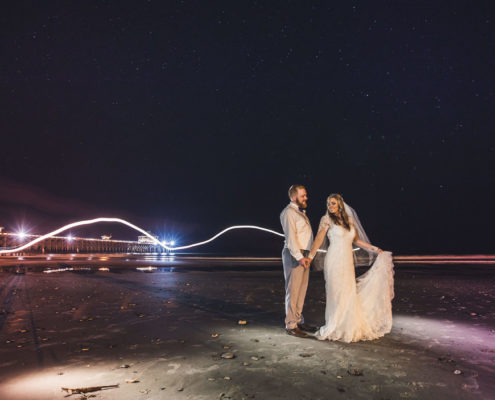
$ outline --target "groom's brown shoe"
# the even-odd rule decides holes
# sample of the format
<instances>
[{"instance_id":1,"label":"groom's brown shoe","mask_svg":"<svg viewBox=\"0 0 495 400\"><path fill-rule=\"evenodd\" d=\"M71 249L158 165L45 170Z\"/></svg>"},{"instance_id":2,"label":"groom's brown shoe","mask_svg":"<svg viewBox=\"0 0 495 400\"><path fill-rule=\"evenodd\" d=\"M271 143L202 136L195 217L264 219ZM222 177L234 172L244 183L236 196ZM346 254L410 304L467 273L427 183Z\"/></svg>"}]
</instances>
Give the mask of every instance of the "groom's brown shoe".
<instances>
[{"instance_id":1,"label":"groom's brown shoe","mask_svg":"<svg viewBox=\"0 0 495 400\"><path fill-rule=\"evenodd\" d=\"M304 332L297 327L291 329L287 328L286 329L286 333L289 335L301 338L309 338L309 335Z\"/></svg>"},{"instance_id":2,"label":"groom's brown shoe","mask_svg":"<svg viewBox=\"0 0 495 400\"><path fill-rule=\"evenodd\" d=\"M314 333L318 330L318 328L304 323L302 324L297 324L297 327L301 330L305 332Z\"/></svg>"}]
</instances>

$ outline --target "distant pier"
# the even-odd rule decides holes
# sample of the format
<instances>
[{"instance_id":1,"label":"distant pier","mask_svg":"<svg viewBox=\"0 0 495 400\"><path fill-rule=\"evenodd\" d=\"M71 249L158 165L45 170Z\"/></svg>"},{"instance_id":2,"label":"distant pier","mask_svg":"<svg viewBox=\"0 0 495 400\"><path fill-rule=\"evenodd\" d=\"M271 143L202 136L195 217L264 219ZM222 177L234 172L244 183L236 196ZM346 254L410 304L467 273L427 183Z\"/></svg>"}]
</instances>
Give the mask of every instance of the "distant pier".
<instances>
[{"instance_id":1,"label":"distant pier","mask_svg":"<svg viewBox=\"0 0 495 400\"><path fill-rule=\"evenodd\" d=\"M143 240L141 236L138 241L120 240L115 240L108 237L98 238L86 238L67 236L54 236L43 240L24 250L9 255L13 255L47 254L54 253L58 254L69 253L167 253L166 249L150 240ZM21 235L16 233L12 233L0 231L0 249L13 249L42 236L43 235L25 234Z\"/></svg>"}]
</instances>

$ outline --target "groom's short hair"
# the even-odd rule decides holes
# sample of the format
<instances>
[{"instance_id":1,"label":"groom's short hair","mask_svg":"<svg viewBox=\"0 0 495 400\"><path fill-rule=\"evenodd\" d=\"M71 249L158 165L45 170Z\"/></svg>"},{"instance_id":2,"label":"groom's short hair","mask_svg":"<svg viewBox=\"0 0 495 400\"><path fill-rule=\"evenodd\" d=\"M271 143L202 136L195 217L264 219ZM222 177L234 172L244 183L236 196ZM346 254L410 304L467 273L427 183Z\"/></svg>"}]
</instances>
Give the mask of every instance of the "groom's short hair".
<instances>
[{"instance_id":1,"label":"groom's short hair","mask_svg":"<svg viewBox=\"0 0 495 400\"><path fill-rule=\"evenodd\" d=\"M306 188L302 185L298 184L290 186L290 187L288 191L288 195L291 200L294 195L297 195L298 189L304 189Z\"/></svg>"}]
</instances>

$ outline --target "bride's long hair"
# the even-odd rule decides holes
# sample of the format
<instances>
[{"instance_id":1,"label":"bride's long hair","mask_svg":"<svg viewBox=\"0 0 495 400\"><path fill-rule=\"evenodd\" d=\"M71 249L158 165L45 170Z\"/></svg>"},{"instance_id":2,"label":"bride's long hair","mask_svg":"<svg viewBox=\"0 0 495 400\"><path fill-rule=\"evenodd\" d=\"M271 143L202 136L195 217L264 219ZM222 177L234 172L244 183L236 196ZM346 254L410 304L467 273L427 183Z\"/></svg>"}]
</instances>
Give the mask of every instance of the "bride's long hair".
<instances>
[{"instance_id":1,"label":"bride's long hair","mask_svg":"<svg viewBox=\"0 0 495 400\"><path fill-rule=\"evenodd\" d=\"M327 201L327 213L329 217L333 222L333 223L337 225L341 225L345 227L345 229L350 230L350 226L349 217L345 210L344 201L343 197L340 194L334 193L328 196ZM338 211L342 219L342 224L338 217L330 212L328 205L331 198L336 199L338 207Z\"/></svg>"}]
</instances>

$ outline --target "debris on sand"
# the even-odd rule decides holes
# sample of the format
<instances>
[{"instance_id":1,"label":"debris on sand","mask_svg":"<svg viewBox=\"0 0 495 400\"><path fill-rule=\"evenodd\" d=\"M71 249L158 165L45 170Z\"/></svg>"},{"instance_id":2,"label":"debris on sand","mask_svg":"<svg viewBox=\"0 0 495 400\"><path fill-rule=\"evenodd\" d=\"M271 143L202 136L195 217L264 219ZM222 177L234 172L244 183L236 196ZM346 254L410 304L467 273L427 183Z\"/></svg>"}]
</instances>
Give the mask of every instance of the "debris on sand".
<instances>
[{"instance_id":1,"label":"debris on sand","mask_svg":"<svg viewBox=\"0 0 495 400\"><path fill-rule=\"evenodd\" d=\"M349 375L358 376L363 376L363 374L361 370L357 369L352 369L354 370L347 370L347 372Z\"/></svg>"},{"instance_id":2,"label":"debris on sand","mask_svg":"<svg viewBox=\"0 0 495 400\"><path fill-rule=\"evenodd\" d=\"M226 352L226 353L221 354L221 358L226 359L231 359L235 358L235 355L234 354L230 352Z\"/></svg>"},{"instance_id":3,"label":"debris on sand","mask_svg":"<svg viewBox=\"0 0 495 400\"><path fill-rule=\"evenodd\" d=\"M113 385L106 385L89 387L75 388L71 388L61 387L62 391L67 391L69 396L73 394L83 394L97 391L109 389L114 388L118 388L120 384L115 384Z\"/></svg>"},{"instance_id":4,"label":"debris on sand","mask_svg":"<svg viewBox=\"0 0 495 400\"><path fill-rule=\"evenodd\" d=\"M136 383L140 382L140 380L136 378L132 379L126 379L125 383L126 382L127 383Z\"/></svg>"}]
</instances>

